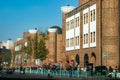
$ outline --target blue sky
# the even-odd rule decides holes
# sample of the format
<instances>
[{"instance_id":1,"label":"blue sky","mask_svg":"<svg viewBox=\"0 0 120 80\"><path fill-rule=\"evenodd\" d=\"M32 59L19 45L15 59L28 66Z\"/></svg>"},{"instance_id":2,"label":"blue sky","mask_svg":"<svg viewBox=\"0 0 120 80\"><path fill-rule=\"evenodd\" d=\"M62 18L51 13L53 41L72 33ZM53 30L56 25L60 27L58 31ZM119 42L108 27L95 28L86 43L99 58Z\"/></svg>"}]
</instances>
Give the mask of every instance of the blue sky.
<instances>
[{"instance_id":1,"label":"blue sky","mask_svg":"<svg viewBox=\"0 0 120 80\"><path fill-rule=\"evenodd\" d=\"M48 30L46 29L52 26L55 25L62 27L62 13L60 9L62 5L63 6L69 5L77 7L78 5L78 0L0 0L0 41L6 40L10 38L14 41L15 40L20 37L23 37L23 32L25 32L29 30L30 29L38 28L41 31Z\"/></svg>"}]
</instances>

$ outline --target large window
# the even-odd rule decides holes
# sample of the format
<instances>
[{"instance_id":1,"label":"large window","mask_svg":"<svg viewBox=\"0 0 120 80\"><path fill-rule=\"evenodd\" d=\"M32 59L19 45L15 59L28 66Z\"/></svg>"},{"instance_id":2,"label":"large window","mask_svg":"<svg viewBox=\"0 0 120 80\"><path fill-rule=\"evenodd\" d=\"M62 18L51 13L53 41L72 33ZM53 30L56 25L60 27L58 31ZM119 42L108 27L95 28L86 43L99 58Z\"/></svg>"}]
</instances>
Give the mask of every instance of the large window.
<instances>
[{"instance_id":1,"label":"large window","mask_svg":"<svg viewBox=\"0 0 120 80\"><path fill-rule=\"evenodd\" d=\"M84 34L83 40L84 38L84 45L86 42L86 35Z\"/></svg>"},{"instance_id":2,"label":"large window","mask_svg":"<svg viewBox=\"0 0 120 80\"><path fill-rule=\"evenodd\" d=\"M83 10L83 48L95 47L96 45L96 4L93 5Z\"/></svg>"},{"instance_id":3,"label":"large window","mask_svg":"<svg viewBox=\"0 0 120 80\"><path fill-rule=\"evenodd\" d=\"M69 30L69 22L66 22L66 30Z\"/></svg>"},{"instance_id":4,"label":"large window","mask_svg":"<svg viewBox=\"0 0 120 80\"><path fill-rule=\"evenodd\" d=\"M93 21L95 21L95 16L96 12L95 14L95 8L93 11Z\"/></svg>"},{"instance_id":5,"label":"large window","mask_svg":"<svg viewBox=\"0 0 120 80\"><path fill-rule=\"evenodd\" d=\"M75 39L75 46L78 46L79 44L79 36L76 36Z\"/></svg>"},{"instance_id":6,"label":"large window","mask_svg":"<svg viewBox=\"0 0 120 80\"><path fill-rule=\"evenodd\" d=\"M93 14L91 10L90 12L90 19L91 23L93 19Z\"/></svg>"},{"instance_id":7,"label":"large window","mask_svg":"<svg viewBox=\"0 0 120 80\"><path fill-rule=\"evenodd\" d=\"M92 44L92 31L90 34L90 41Z\"/></svg>"},{"instance_id":8,"label":"large window","mask_svg":"<svg viewBox=\"0 0 120 80\"><path fill-rule=\"evenodd\" d=\"M66 19L66 51L78 49L80 49L80 44L79 46L80 42L79 40L81 39L79 39L80 33L80 13L78 13L74 15L69 17L69 18ZM69 40L68 41L68 39L69 39Z\"/></svg>"},{"instance_id":9,"label":"large window","mask_svg":"<svg viewBox=\"0 0 120 80\"><path fill-rule=\"evenodd\" d=\"M91 32L90 35L90 43L96 42L95 41L95 32Z\"/></svg>"},{"instance_id":10,"label":"large window","mask_svg":"<svg viewBox=\"0 0 120 80\"><path fill-rule=\"evenodd\" d=\"M88 23L88 13L86 13L82 16L84 16L83 19L83 23L86 24Z\"/></svg>"},{"instance_id":11,"label":"large window","mask_svg":"<svg viewBox=\"0 0 120 80\"><path fill-rule=\"evenodd\" d=\"M88 44L88 34L86 34L86 44Z\"/></svg>"},{"instance_id":12,"label":"large window","mask_svg":"<svg viewBox=\"0 0 120 80\"><path fill-rule=\"evenodd\" d=\"M93 42L95 42L95 37L96 39L95 33L94 31L93 34Z\"/></svg>"},{"instance_id":13,"label":"large window","mask_svg":"<svg viewBox=\"0 0 120 80\"><path fill-rule=\"evenodd\" d=\"M85 25L85 13L83 16L83 22Z\"/></svg>"},{"instance_id":14,"label":"large window","mask_svg":"<svg viewBox=\"0 0 120 80\"><path fill-rule=\"evenodd\" d=\"M90 19L91 23L93 21L95 21L95 16L96 12L95 14L95 9L94 9L90 11Z\"/></svg>"},{"instance_id":15,"label":"large window","mask_svg":"<svg viewBox=\"0 0 120 80\"><path fill-rule=\"evenodd\" d=\"M66 47L69 47L69 39L66 39Z\"/></svg>"},{"instance_id":16,"label":"large window","mask_svg":"<svg viewBox=\"0 0 120 80\"><path fill-rule=\"evenodd\" d=\"M88 44L88 38L89 40L88 35L88 34L84 34L84 44Z\"/></svg>"},{"instance_id":17,"label":"large window","mask_svg":"<svg viewBox=\"0 0 120 80\"><path fill-rule=\"evenodd\" d=\"M79 25L80 21L78 16L77 19L77 26L81 25L80 24Z\"/></svg>"}]
</instances>

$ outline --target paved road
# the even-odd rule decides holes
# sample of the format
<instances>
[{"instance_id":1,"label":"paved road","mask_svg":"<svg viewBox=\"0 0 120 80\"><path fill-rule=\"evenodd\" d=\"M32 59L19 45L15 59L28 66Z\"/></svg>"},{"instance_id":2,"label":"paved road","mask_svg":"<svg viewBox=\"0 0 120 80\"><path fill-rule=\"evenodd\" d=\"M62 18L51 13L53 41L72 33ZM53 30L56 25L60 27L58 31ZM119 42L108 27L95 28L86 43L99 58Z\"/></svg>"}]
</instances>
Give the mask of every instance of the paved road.
<instances>
[{"instance_id":1,"label":"paved road","mask_svg":"<svg viewBox=\"0 0 120 80\"><path fill-rule=\"evenodd\" d=\"M49 77L47 75L40 75L40 74L30 74L30 73L26 73L26 74L19 74L20 73L6 74L6 73L0 73L0 80L107 80L107 79L99 79L99 78L96 78L97 79L89 78L89 79L85 79L85 78L79 78L79 79L78 78L72 78L72 77L63 77L61 76L60 78L59 76ZM114 79L109 79L109 80L114 80ZM116 80L116 79L115 80ZM118 80L119 80L119 79Z\"/></svg>"},{"instance_id":2,"label":"paved road","mask_svg":"<svg viewBox=\"0 0 120 80\"><path fill-rule=\"evenodd\" d=\"M74 80L72 79L76 80L77 80L77 79L69 77L63 77L55 76L49 77L46 75L36 74L24 73L26 74L15 73L11 74L1 73L0 76L1 74L1 79L0 80L6 80L4 79L9 80L7 79L16 80Z\"/></svg>"}]
</instances>

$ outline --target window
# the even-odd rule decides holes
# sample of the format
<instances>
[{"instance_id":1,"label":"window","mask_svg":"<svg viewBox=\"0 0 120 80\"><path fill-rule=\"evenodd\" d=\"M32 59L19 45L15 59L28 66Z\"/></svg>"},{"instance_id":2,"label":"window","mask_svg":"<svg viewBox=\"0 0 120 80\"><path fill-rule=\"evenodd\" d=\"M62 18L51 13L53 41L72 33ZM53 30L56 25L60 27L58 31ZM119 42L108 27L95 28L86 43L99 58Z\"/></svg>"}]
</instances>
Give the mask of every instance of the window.
<instances>
[{"instance_id":1,"label":"window","mask_svg":"<svg viewBox=\"0 0 120 80\"><path fill-rule=\"evenodd\" d=\"M77 45L77 37L75 37L75 45Z\"/></svg>"},{"instance_id":2,"label":"window","mask_svg":"<svg viewBox=\"0 0 120 80\"><path fill-rule=\"evenodd\" d=\"M78 35L77 41L77 45L79 45L79 37Z\"/></svg>"},{"instance_id":3,"label":"window","mask_svg":"<svg viewBox=\"0 0 120 80\"><path fill-rule=\"evenodd\" d=\"M90 41L91 43L95 42L95 32L91 32L90 35Z\"/></svg>"},{"instance_id":4,"label":"window","mask_svg":"<svg viewBox=\"0 0 120 80\"><path fill-rule=\"evenodd\" d=\"M83 16L84 20L83 18L83 22L84 24L88 23L88 15L89 17L88 13L85 13Z\"/></svg>"},{"instance_id":5,"label":"window","mask_svg":"<svg viewBox=\"0 0 120 80\"><path fill-rule=\"evenodd\" d=\"M84 45L86 42L85 37L86 35L84 33L84 39L83 37L84 41Z\"/></svg>"},{"instance_id":6,"label":"window","mask_svg":"<svg viewBox=\"0 0 120 80\"><path fill-rule=\"evenodd\" d=\"M66 47L69 47L69 39L66 39Z\"/></svg>"},{"instance_id":7,"label":"window","mask_svg":"<svg viewBox=\"0 0 120 80\"><path fill-rule=\"evenodd\" d=\"M69 30L69 22L66 22L66 30Z\"/></svg>"},{"instance_id":8,"label":"window","mask_svg":"<svg viewBox=\"0 0 120 80\"><path fill-rule=\"evenodd\" d=\"M91 23L93 19L93 15L91 10L90 12L90 19Z\"/></svg>"},{"instance_id":9,"label":"window","mask_svg":"<svg viewBox=\"0 0 120 80\"><path fill-rule=\"evenodd\" d=\"M88 44L88 34L84 34L84 44Z\"/></svg>"},{"instance_id":10,"label":"window","mask_svg":"<svg viewBox=\"0 0 120 80\"><path fill-rule=\"evenodd\" d=\"M95 8L93 11L93 21L95 21Z\"/></svg>"},{"instance_id":11,"label":"window","mask_svg":"<svg viewBox=\"0 0 120 80\"><path fill-rule=\"evenodd\" d=\"M93 32L93 42L95 42L95 32Z\"/></svg>"},{"instance_id":12,"label":"window","mask_svg":"<svg viewBox=\"0 0 120 80\"><path fill-rule=\"evenodd\" d=\"M95 17L96 13L95 14L95 9L91 11L90 12L90 19L91 23L93 21L95 21Z\"/></svg>"},{"instance_id":13,"label":"window","mask_svg":"<svg viewBox=\"0 0 120 80\"><path fill-rule=\"evenodd\" d=\"M74 28L74 19L72 19L72 28Z\"/></svg>"},{"instance_id":14,"label":"window","mask_svg":"<svg viewBox=\"0 0 120 80\"><path fill-rule=\"evenodd\" d=\"M77 22L77 26L79 26L79 17L76 19L78 19Z\"/></svg>"},{"instance_id":15,"label":"window","mask_svg":"<svg viewBox=\"0 0 120 80\"><path fill-rule=\"evenodd\" d=\"M75 46L79 45L79 36L76 36L75 39Z\"/></svg>"},{"instance_id":16,"label":"window","mask_svg":"<svg viewBox=\"0 0 120 80\"><path fill-rule=\"evenodd\" d=\"M88 44L88 34L86 34L86 44Z\"/></svg>"},{"instance_id":17,"label":"window","mask_svg":"<svg viewBox=\"0 0 120 80\"><path fill-rule=\"evenodd\" d=\"M77 28L77 18L75 18L75 25Z\"/></svg>"},{"instance_id":18,"label":"window","mask_svg":"<svg viewBox=\"0 0 120 80\"><path fill-rule=\"evenodd\" d=\"M86 13L86 23L88 23L88 13Z\"/></svg>"},{"instance_id":19,"label":"window","mask_svg":"<svg viewBox=\"0 0 120 80\"><path fill-rule=\"evenodd\" d=\"M85 25L85 13L84 15L84 18L83 21Z\"/></svg>"},{"instance_id":20,"label":"window","mask_svg":"<svg viewBox=\"0 0 120 80\"><path fill-rule=\"evenodd\" d=\"M90 34L90 41L92 44L92 31Z\"/></svg>"},{"instance_id":21,"label":"window","mask_svg":"<svg viewBox=\"0 0 120 80\"><path fill-rule=\"evenodd\" d=\"M71 46L75 45L74 44L74 38L72 38L71 41Z\"/></svg>"}]
</instances>

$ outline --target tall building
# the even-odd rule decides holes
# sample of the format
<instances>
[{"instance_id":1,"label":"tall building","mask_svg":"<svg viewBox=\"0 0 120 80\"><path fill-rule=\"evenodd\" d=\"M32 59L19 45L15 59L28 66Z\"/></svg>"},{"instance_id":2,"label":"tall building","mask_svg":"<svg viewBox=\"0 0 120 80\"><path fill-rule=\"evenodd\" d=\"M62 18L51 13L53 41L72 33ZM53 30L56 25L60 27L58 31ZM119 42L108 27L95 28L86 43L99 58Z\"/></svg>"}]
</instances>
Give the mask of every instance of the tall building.
<instances>
[{"instance_id":1,"label":"tall building","mask_svg":"<svg viewBox=\"0 0 120 80\"><path fill-rule=\"evenodd\" d=\"M70 61L73 60L77 62L81 67L85 67L86 65L91 64L95 67L95 66L99 66L103 65L108 67L111 66L114 68L117 66L118 68L120 65L120 41L119 37L120 33L120 18L119 20L120 14L120 4L119 0L78 0L79 2L79 6L76 8L72 6L65 6L61 7L62 12L63 14L62 19L63 29L62 27L63 34L62 32L63 37L63 41L64 51L66 61Z\"/></svg>"},{"instance_id":2,"label":"tall building","mask_svg":"<svg viewBox=\"0 0 120 80\"><path fill-rule=\"evenodd\" d=\"M12 40L12 39L9 38L7 41L4 41L0 42L0 48L6 47L4 48L8 49L11 49L12 48L14 44Z\"/></svg>"},{"instance_id":3,"label":"tall building","mask_svg":"<svg viewBox=\"0 0 120 80\"><path fill-rule=\"evenodd\" d=\"M53 26L48 29L48 33L47 35L48 39L46 40L45 45L48 50L49 53L48 54L46 57L46 59L42 62L41 60L37 61L39 59L35 59L35 57L34 52L35 54L34 47L37 45L34 45L33 41L36 37L36 41L39 41L40 39L40 35L42 34L38 33L36 36L37 30L29 30L29 32L24 32L23 39L21 38L17 38L19 39L15 42L14 47L15 55L16 55L14 60L13 62L14 66L18 66L17 67L21 65L28 66L34 66L44 63L42 64L47 63L47 64L50 63L56 63L60 61L63 61L64 52L63 54L62 50L63 52L62 39L62 29L58 26ZM25 51L20 51L22 50L22 46L26 45L27 47L28 41L30 41L31 39L31 46L32 44L31 48L32 50L29 54L30 54L30 58L29 56L28 58L26 54L28 53L25 53ZM27 59L27 62L26 62L23 60Z\"/></svg>"},{"instance_id":4,"label":"tall building","mask_svg":"<svg viewBox=\"0 0 120 80\"><path fill-rule=\"evenodd\" d=\"M24 32L23 34L23 38L19 38L15 41L14 45L14 49L15 57L13 60L14 60L13 63L13 65L17 67L21 65L27 66L31 66L30 65L32 66L35 65L35 60L34 56L33 56L35 51L33 50L29 53L25 53L25 51L22 51L22 49L25 45L26 47L28 43L28 41L34 40L32 39L36 38L37 30L32 29L32 30L27 31L29 32ZM32 54L30 56L26 54ZM32 49L34 46L31 46Z\"/></svg>"},{"instance_id":5,"label":"tall building","mask_svg":"<svg viewBox=\"0 0 120 80\"><path fill-rule=\"evenodd\" d=\"M63 48L62 41L62 29L58 26L53 26L49 28L48 31L48 35L47 33L48 38L46 42L46 46L49 52L45 61L45 63L53 62L56 63L60 61L64 61L62 60L64 55L62 48L63 50L62 46Z\"/></svg>"}]
</instances>

